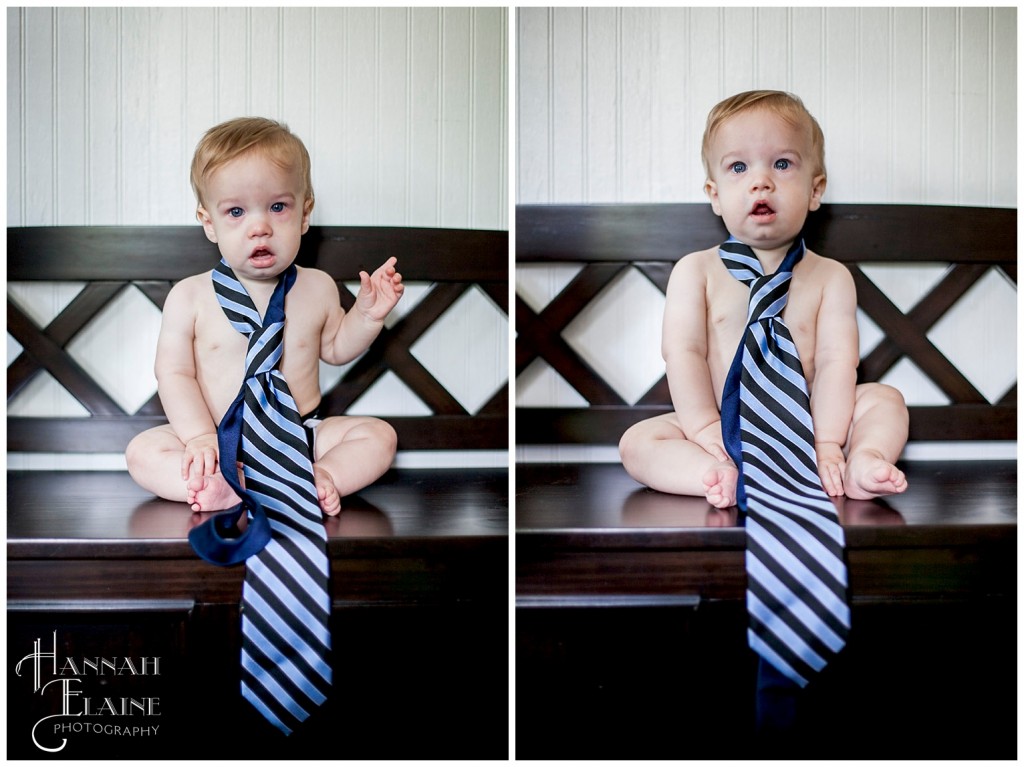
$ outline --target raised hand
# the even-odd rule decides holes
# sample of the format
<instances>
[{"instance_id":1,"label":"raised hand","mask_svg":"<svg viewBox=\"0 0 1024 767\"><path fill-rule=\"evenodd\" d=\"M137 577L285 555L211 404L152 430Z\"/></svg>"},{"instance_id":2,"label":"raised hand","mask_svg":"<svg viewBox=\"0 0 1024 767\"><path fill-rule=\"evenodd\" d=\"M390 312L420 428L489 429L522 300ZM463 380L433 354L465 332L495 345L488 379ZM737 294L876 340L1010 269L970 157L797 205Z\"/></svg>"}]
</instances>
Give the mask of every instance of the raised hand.
<instances>
[{"instance_id":1,"label":"raised hand","mask_svg":"<svg viewBox=\"0 0 1024 767\"><path fill-rule=\"evenodd\" d=\"M398 302L404 291L401 275L395 269L397 262L396 257L391 257L370 276L364 271L359 272L360 282L360 288L356 300L356 308L367 318L376 321L382 321Z\"/></svg>"}]
</instances>

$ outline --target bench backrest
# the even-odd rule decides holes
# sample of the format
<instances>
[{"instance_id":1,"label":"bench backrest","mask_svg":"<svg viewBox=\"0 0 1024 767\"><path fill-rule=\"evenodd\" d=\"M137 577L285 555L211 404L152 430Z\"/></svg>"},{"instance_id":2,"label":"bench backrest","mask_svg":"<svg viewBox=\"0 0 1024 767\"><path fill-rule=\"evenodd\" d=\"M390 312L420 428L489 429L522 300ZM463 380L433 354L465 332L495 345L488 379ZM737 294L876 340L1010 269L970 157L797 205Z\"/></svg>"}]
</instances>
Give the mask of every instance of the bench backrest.
<instances>
[{"instance_id":1,"label":"bench backrest","mask_svg":"<svg viewBox=\"0 0 1024 767\"><path fill-rule=\"evenodd\" d=\"M991 268L999 269L1016 284L1016 210L936 206L829 204L810 216L804 235L809 247L847 265L855 279L860 307L885 334L881 342L860 360L859 381L877 381L905 355L948 397L950 405L910 407L912 440L1012 440L1016 438L1016 384L996 403L990 403L927 337L928 330ZM671 408L665 376L634 404L630 405L562 338L562 331L623 270L634 267L664 292L672 266L682 256L726 239L724 226L707 204L609 205L520 205L516 212L516 259L517 263L581 264L584 268L538 313L516 296L516 376L540 357L588 401L589 407L516 407L516 442L520 444L614 444L630 425ZM952 265L931 291L904 314L864 273L858 265L873 262L942 262Z\"/></svg>"},{"instance_id":2,"label":"bench backrest","mask_svg":"<svg viewBox=\"0 0 1024 767\"><path fill-rule=\"evenodd\" d=\"M160 308L174 281L210 269L220 259L215 246L208 242L200 227L62 227L8 228L8 281L80 281L87 285L44 329L37 326L15 303L8 299L8 331L24 349L8 367L8 403L39 372L46 370L91 414L88 418L40 417L8 417L8 451L13 452L120 452L139 431L166 421L157 395L134 413L126 413L65 350L65 345L126 287L132 284ZM325 270L338 281L342 304L348 310L355 299L343 283L356 280L359 269L371 271L392 255L397 256L404 281L435 283L421 301L390 329L385 328L372 346L323 397L324 413L341 414L389 369L432 410L432 416L385 417L398 433L400 450L443 450L506 449L508 444L508 383L471 415L409 351L414 342L474 284L508 314L508 232L497 231L370 227L312 227L304 237L297 263Z\"/></svg>"}]
</instances>

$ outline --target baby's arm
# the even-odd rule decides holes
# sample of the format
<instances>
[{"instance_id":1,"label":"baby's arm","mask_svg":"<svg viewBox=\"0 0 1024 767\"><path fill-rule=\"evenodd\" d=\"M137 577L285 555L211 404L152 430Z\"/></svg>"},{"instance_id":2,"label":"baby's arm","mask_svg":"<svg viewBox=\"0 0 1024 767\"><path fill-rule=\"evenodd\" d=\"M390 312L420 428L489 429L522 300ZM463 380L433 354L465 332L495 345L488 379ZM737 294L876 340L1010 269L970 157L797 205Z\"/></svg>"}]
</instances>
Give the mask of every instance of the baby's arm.
<instances>
[{"instance_id":1,"label":"baby's arm","mask_svg":"<svg viewBox=\"0 0 1024 767\"><path fill-rule=\"evenodd\" d=\"M708 361L706 277L704 270L705 263L698 253L680 259L673 269L667 289L662 338L662 354L665 360L668 383L677 419L686 439L699 445L719 461L729 460L723 444L721 418L713 388Z\"/></svg>"},{"instance_id":2,"label":"baby's arm","mask_svg":"<svg viewBox=\"0 0 1024 767\"><path fill-rule=\"evenodd\" d=\"M346 313L341 308L336 286L331 280L324 280L324 299L329 305L329 313L321 341L321 358L330 364L343 364L354 359L367 349L380 332L385 318L398 302L404 290L401 275L394 269L398 259L391 257L371 275L360 271L360 289L353 309Z\"/></svg>"},{"instance_id":3,"label":"baby's arm","mask_svg":"<svg viewBox=\"0 0 1024 767\"><path fill-rule=\"evenodd\" d=\"M194 294L196 283L190 279L177 284L170 292L165 302L160 333L158 339L155 369L161 402L171 427L185 447L181 468L182 478L187 479L191 473L197 476L211 475L217 470L218 458L216 426L200 390L197 378L194 349L197 298Z\"/></svg>"},{"instance_id":4,"label":"baby's arm","mask_svg":"<svg viewBox=\"0 0 1024 767\"><path fill-rule=\"evenodd\" d=\"M856 369L859 361L856 292L852 277L846 268L835 262L826 261L824 265L831 269L824 283L816 330L814 374L810 404L814 424L816 449L820 477L825 491L834 496L842 494L845 460L842 449L847 439L853 415L856 385Z\"/></svg>"}]
</instances>

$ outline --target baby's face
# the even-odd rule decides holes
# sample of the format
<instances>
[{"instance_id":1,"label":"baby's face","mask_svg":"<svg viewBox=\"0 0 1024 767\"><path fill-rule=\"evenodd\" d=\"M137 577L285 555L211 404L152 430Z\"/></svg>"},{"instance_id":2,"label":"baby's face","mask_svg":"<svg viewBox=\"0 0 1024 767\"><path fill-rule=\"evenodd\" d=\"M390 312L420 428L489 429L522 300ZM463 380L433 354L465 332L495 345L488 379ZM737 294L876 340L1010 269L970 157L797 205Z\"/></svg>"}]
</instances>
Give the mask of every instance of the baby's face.
<instances>
[{"instance_id":1,"label":"baby's face","mask_svg":"<svg viewBox=\"0 0 1024 767\"><path fill-rule=\"evenodd\" d=\"M709 160L711 175L704 187L715 213L722 216L728 231L737 239L753 248L769 250L788 246L800 232L808 212L818 209L825 186L825 176L816 172L810 128L805 125L795 126L766 110L752 109L733 116L720 125L711 142Z\"/></svg>"},{"instance_id":2,"label":"baby's face","mask_svg":"<svg viewBox=\"0 0 1024 767\"><path fill-rule=\"evenodd\" d=\"M208 207L199 207L199 218L209 239L218 244L221 255L238 276L257 280L274 279L292 264L298 252L301 236L309 228L309 212L304 209L304 186L300 172L283 169L268 158L255 151L236 158L215 171L206 184L204 196Z\"/></svg>"}]
</instances>

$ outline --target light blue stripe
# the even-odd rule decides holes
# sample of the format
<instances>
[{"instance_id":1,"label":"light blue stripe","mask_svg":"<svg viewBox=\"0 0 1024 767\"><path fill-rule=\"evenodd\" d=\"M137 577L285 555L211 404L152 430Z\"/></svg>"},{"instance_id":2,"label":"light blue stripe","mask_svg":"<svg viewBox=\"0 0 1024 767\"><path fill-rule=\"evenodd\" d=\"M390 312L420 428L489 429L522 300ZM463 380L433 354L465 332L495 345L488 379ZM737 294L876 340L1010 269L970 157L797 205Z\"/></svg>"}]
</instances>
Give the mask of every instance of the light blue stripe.
<instances>
[{"instance_id":1,"label":"light blue stripe","mask_svg":"<svg viewBox=\"0 0 1024 767\"><path fill-rule=\"evenodd\" d=\"M777 344L782 338L773 328L770 339L766 330L762 325L758 324L750 328L756 339L761 355L769 367L790 382L796 389L809 398L806 380L802 372L802 362L800 372L793 370L773 351L768 348L771 341ZM791 354L798 363L800 359L798 354ZM788 351L780 348L780 352L788 353ZM789 395L785 395L789 399L793 399ZM760 365L754 365L761 370Z\"/></svg>"},{"instance_id":2,"label":"light blue stripe","mask_svg":"<svg viewBox=\"0 0 1024 767\"><path fill-rule=\"evenodd\" d=\"M295 597L293 593L259 557L250 557L246 564L249 575L257 577L281 602L325 647L330 647L330 635L323 620L313 614Z\"/></svg>"},{"instance_id":3,"label":"light blue stripe","mask_svg":"<svg viewBox=\"0 0 1024 767\"><path fill-rule=\"evenodd\" d=\"M802 373L792 369L781 360L768 347L768 339L763 327L755 324L751 330L757 342L760 353L765 363L764 367L748 353L744 353L744 366L757 381L774 392L775 399L788 403L792 402L801 422L810 427L811 417L802 404L798 404L790 394L785 392L774 382L767 378L765 367L786 380L805 397L809 398L806 381ZM773 337L777 340L778 336L773 333Z\"/></svg>"},{"instance_id":4,"label":"light blue stripe","mask_svg":"<svg viewBox=\"0 0 1024 767\"><path fill-rule=\"evenodd\" d=\"M782 673L802 688L806 686L809 681L798 673L769 646L760 639L753 630L748 628L748 644L754 651Z\"/></svg>"},{"instance_id":5,"label":"light blue stripe","mask_svg":"<svg viewBox=\"0 0 1024 767\"><path fill-rule=\"evenodd\" d=\"M250 335L250 345L247 351L245 362L247 378L275 369L283 354L283 346L282 339L279 335L284 323L274 323L268 328L264 328L253 332L257 334L254 341ZM253 369L254 361L267 347L271 347L271 353L259 363L258 368Z\"/></svg>"},{"instance_id":6,"label":"light blue stripe","mask_svg":"<svg viewBox=\"0 0 1024 767\"><path fill-rule=\"evenodd\" d=\"M226 306L235 312L244 316L252 322L254 328L262 326L262 319L253 306L248 306L239 303L222 294L216 293L218 301L222 307ZM214 270L213 280L238 293L248 296L247 290L236 280L232 280ZM248 333L253 328L247 328L244 332Z\"/></svg>"},{"instance_id":7,"label":"light blue stripe","mask_svg":"<svg viewBox=\"0 0 1024 767\"><path fill-rule=\"evenodd\" d=\"M295 490L284 483L279 476L267 474L257 465L243 466L245 476L255 478L277 492L280 496L273 496L254 489L248 491L260 497L261 502L265 497L269 502L264 504L288 516L296 525L319 537L323 537L323 514L317 501L313 500L315 493L308 498L294 494ZM253 449L248 453L252 457L266 463L267 457Z\"/></svg>"},{"instance_id":8,"label":"light blue stripe","mask_svg":"<svg viewBox=\"0 0 1024 767\"><path fill-rule=\"evenodd\" d=\"M752 443L748 444L744 443L742 447L742 452L762 459L767 465L779 467L780 473L794 481L796 487L804 487L808 493L824 493L819 475L804 463L799 455L793 451L792 445L781 441L773 436L758 429L745 418L741 418L741 431L751 432L758 435L774 449L774 455L768 455L759 447ZM799 476L792 476L791 469L797 471ZM777 482L776 478L770 477L771 482ZM811 458L805 453L803 458Z\"/></svg>"},{"instance_id":9,"label":"light blue stripe","mask_svg":"<svg viewBox=\"0 0 1024 767\"><path fill-rule=\"evenodd\" d=\"M326 682L331 683L331 670L329 666L316 650L291 629L288 625L266 601L251 587L245 585L243 599L254 610L270 625L283 641L287 642Z\"/></svg>"},{"instance_id":10,"label":"light blue stripe","mask_svg":"<svg viewBox=\"0 0 1024 767\"><path fill-rule=\"evenodd\" d=\"M247 383L250 390L260 402L262 409L261 413L247 414L245 421L261 434L268 443L280 448L284 452L291 456L294 461L300 465L306 464L312 467L307 452L300 452L286 443L281 437L272 433L263 426L261 416L265 416L278 428L304 444L307 438L305 431L301 425L290 420L282 413L268 403L263 389L255 379L250 378Z\"/></svg>"},{"instance_id":11,"label":"light blue stripe","mask_svg":"<svg viewBox=\"0 0 1024 767\"><path fill-rule=\"evenodd\" d=\"M279 562L284 568L300 585L313 601L317 604L328 614L330 613L330 601L322 583L313 580L306 571L305 567L291 555L292 554L274 538L265 548L273 558ZM309 560L308 552L304 552L308 561L318 570L322 570L321 564L326 558L321 555L317 557L317 561Z\"/></svg>"},{"instance_id":12,"label":"light blue stripe","mask_svg":"<svg viewBox=\"0 0 1024 767\"><path fill-rule=\"evenodd\" d=\"M299 521L299 517L290 516L285 520L279 520L272 517L267 518L274 534L285 536L303 551L309 561L315 564L318 571L327 576L328 562L315 541L326 541L326 535L324 526L322 522L317 522L313 528L305 528L308 520L302 519L303 524L300 530L295 523ZM287 516L290 509L286 507L280 499L255 491L250 491L266 508L283 516ZM309 530L314 534L312 539L304 530ZM322 512L318 509L317 513L322 516Z\"/></svg>"},{"instance_id":13,"label":"light blue stripe","mask_svg":"<svg viewBox=\"0 0 1024 767\"><path fill-rule=\"evenodd\" d=\"M816 613L801 600L762 562L752 552L746 551L746 565L749 576L759 583L779 601L786 605L794 617L834 652L838 653L845 644L845 640L841 637Z\"/></svg>"},{"instance_id":14,"label":"light blue stripe","mask_svg":"<svg viewBox=\"0 0 1024 767\"><path fill-rule=\"evenodd\" d=\"M782 393L772 384L762 378L758 382L765 390L766 395L771 397L787 406L787 411L793 415L806 434L806 438L802 437L789 425L783 421L762 402L755 394L745 387L741 387L740 395L742 403L750 407L753 411L763 415L770 428L776 429L785 436L791 435L792 440L797 446L805 448L809 457L814 455L813 448L807 440L813 441L813 425L810 421L810 417L806 410L796 406L790 398ZM745 358L744 367L748 364Z\"/></svg>"},{"instance_id":15,"label":"light blue stripe","mask_svg":"<svg viewBox=\"0 0 1024 767\"><path fill-rule=\"evenodd\" d=\"M757 522L756 517L747 517L746 526L748 534L768 552L786 571L807 588L810 593L845 626L849 626L850 618L849 607L794 555Z\"/></svg>"},{"instance_id":16,"label":"light blue stripe","mask_svg":"<svg viewBox=\"0 0 1024 767\"><path fill-rule=\"evenodd\" d=\"M257 379L249 379L249 385L264 413L270 416L276 425L301 441L306 442L305 431L300 424L287 418L284 411L277 407L271 406L266 390ZM294 413L299 417L293 402L290 397L286 397L273 386L273 373L266 382L267 386L271 388L272 393L277 400L276 404L287 406L286 409ZM280 402L282 398L286 398L286 402Z\"/></svg>"},{"instance_id":17,"label":"light blue stripe","mask_svg":"<svg viewBox=\"0 0 1024 767\"><path fill-rule=\"evenodd\" d=\"M276 716L272 710L268 708L260 696L250 689L246 683L242 680L241 687L242 695L247 700L271 723L287 735L292 734L292 729L287 726Z\"/></svg>"},{"instance_id":18,"label":"light blue stripe","mask_svg":"<svg viewBox=\"0 0 1024 767\"><path fill-rule=\"evenodd\" d=\"M841 526L835 518L835 510L830 501L824 501L822 505L828 504L828 509L810 509L799 503L782 499L768 493L764 485L747 487L747 496L756 498L766 506L798 516L815 526L822 532L841 546L845 545L845 537ZM745 475L750 476L753 472L745 468ZM758 479L763 479L763 474L759 473ZM812 498L807 501L816 504Z\"/></svg>"},{"instance_id":19,"label":"light blue stripe","mask_svg":"<svg viewBox=\"0 0 1024 767\"><path fill-rule=\"evenodd\" d=\"M756 513L761 517L774 523L800 542L801 546L809 553L844 586L847 586L846 569L844 562L791 518L763 505ZM813 523L814 519L807 519Z\"/></svg>"},{"instance_id":20,"label":"light blue stripe","mask_svg":"<svg viewBox=\"0 0 1024 767\"><path fill-rule=\"evenodd\" d=\"M316 687L312 685L303 673L291 660L281 653L273 642L263 635L251 621L243 621L242 629L244 634L256 645L268 655L268 659L302 690L305 695L318 706L326 700L326 696Z\"/></svg>"},{"instance_id":21,"label":"light blue stripe","mask_svg":"<svg viewBox=\"0 0 1024 767\"><path fill-rule=\"evenodd\" d=\"M282 705L299 721L304 721L309 715L307 711L301 707L275 679L268 673L243 649L242 656L242 666L252 674L258 682L272 698Z\"/></svg>"},{"instance_id":22,"label":"light blue stripe","mask_svg":"<svg viewBox=\"0 0 1024 767\"><path fill-rule=\"evenodd\" d=\"M826 664L826 660L819 655L797 634L782 620L775 615L765 604L761 602L753 592L747 591L747 607L750 614L756 617L788 648L809 666L819 672Z\"/></svg>"}]
</instances>

